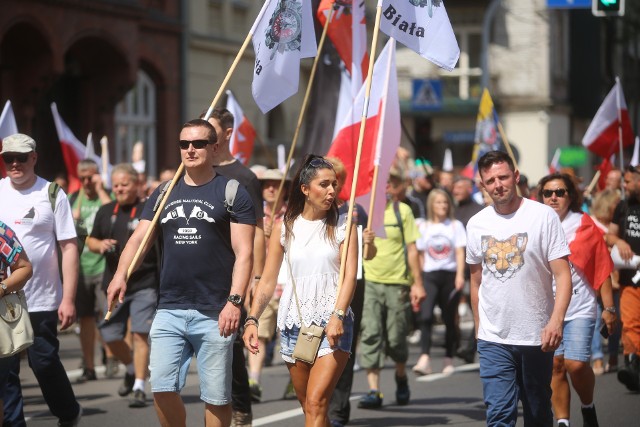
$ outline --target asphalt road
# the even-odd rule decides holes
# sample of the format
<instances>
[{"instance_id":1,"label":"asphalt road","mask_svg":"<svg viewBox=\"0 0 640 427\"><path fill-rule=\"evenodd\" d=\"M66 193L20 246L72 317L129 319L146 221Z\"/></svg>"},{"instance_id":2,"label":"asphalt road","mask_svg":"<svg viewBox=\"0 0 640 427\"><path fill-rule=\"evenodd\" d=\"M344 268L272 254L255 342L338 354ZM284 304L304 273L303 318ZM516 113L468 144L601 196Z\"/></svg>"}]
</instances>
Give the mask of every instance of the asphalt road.
<instances>
[{"instance_id":1,"label":"asphalt road","mask_svg":"<svg viewBox=\"0 0 640 427\"><path fill-rule=\"evenodd\" d=\"M456 371L451 375L434 374L424 377L410 376L411 402L408 406L395 406L395 388L394 375L391 362L382 372L381 383L385 398L383 408L376 410L357 409L357 399L367 392L365 373L361 371L356 372L352 397L352 415L350 425L357 426L483 426L485 413L477 364L464 365L462 361L456 359ZM123 366L116 379L104 379L104 367L98 367L98 380L82 384L74 384L74 390L84 410L81 426L117 427L130 426L142 427L158 425L150 392L147 393L148 407L139 409L129 409L125 398L118 397L116 391L122 380ZM254 426L271 426L286 427L303 425L303 417L297 401L281 399L288 380L288 373L280 358L276 355L274 366L265 368L262 379L263 391L263 401L253 406ZM597 377L595 402L601 426L640 426L640 394L630 393L618 383L614 373ZM52 426L56 421L48 411L33 375L24 360L22 369L25 400L25 412L28 426ZM198 378L192 367L182 394L187 410L187 426L202 426L204 404L199 400ZM79 376L80 352L78 338L73 334L61 335L61 357L73 382ZM435 371L440 369L444 352L442 346L442 329L437 327L433 353ZM573 425L581 425L581 418L579 402L574 392L572 399ZM417 346L412 346L409 367L417 360L419 350ZM524 425L520 418L518 426Z\"/></svg>"}]
</instances>

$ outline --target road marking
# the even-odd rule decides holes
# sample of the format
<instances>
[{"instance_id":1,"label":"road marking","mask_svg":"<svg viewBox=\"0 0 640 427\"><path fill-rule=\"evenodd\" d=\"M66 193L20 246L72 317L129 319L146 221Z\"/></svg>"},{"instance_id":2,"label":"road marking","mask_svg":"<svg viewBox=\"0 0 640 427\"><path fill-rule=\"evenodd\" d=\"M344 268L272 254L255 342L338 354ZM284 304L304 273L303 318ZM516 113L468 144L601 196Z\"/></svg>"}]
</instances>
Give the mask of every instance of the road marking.
<instances>
[{"instance_id":1,"label":"road marking","mask_svg":"<svg viewBox=\"0 0 640 427\"><path fill-rule=\"evenodd\" d=\"M450 377L452 374L457 373L475 371L479 369L479 363L470 363L472 364L467 364L460 366L454 368L454 372L450 374L446 374L440 373L426 375L416 378L416 382L431 382Z\"/></svg>"}]
</instances>

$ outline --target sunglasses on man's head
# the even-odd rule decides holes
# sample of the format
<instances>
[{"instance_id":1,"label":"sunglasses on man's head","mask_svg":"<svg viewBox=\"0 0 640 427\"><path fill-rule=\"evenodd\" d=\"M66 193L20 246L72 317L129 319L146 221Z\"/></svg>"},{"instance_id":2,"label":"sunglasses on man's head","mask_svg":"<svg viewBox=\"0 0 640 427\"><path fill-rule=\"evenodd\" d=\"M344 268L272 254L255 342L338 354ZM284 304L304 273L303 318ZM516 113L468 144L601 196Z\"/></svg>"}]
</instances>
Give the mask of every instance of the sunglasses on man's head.
<instances>
[{"instance_id":1,"label":"sunglasses on man's head","mask_svg":"<svg viewBox=\"0 0 640 427\"><path fill-rule=\"evenodd\" d=\"M26 163L29 157L29 153L18 153L14 154L4 153L2 156L4 163L8 164L12 164L16 161L19 163Z\"/></svg>"},{"instance_id":2,"label":"sunglasses on man's head","mask_svg":"<svg viewBox=\"0 0 640 427\"><path fill-rule=\"evenodd\" d=\"M547 198L551 198L554 193L557 197L562 198L568 193L568 189L559 189L553 190L545 189L547 190L542 190L542 193L543 197Z\"/></svg>"},{"instance_id":3,"label":"sunglasses on man's head","mask_svg":"<svg viewBox=\"0 0 640 427\"><path fill-rule=\"evenodd\" d=\"M202 149L206 147L209 143L209 140L203 139L199 140L181 140L179 141L179 145L180 149L184 150L188 150L190 143L196 149Z\"/></svg>"}]
</instances>

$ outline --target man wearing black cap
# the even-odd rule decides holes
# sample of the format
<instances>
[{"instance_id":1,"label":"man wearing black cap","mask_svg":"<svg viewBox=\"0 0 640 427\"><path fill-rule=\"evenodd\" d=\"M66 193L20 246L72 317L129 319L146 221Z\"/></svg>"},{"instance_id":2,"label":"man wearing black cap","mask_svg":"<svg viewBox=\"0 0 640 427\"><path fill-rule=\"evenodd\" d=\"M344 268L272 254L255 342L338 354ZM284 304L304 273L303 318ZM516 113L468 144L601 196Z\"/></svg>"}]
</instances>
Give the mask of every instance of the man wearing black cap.
<instances>
[{"instance_id":1,"label":"man wearing black cap","mask_svg":"<svg viewBox=\"0 0 640 427\"><path fill-rule=\"evenodd\" d=\"M56 194L49 194L50 183L35 174L35 165L37 161L36 144L32 138L23 134L15 134L3 139L1 155L7 172L7 178L0 180L0 198L3 204L3 218L19 235L33 265L33 276L24 288L34 333L34 343L27 351L30 365L40 385L43 396L50 410L59 419L58 426L76 426L82 413L60 359L58 351L57 326L60 320L62 331L72 325L76 319L75 300L78 275L78 252L75 228L70 207L64 192L59 190ZM4 396L5 424L13 426L25 426L22 395L19 376L20 358L16 356ZM57 245L62 254L62 285L58 264Z\"/></svg>"}]
</instances>

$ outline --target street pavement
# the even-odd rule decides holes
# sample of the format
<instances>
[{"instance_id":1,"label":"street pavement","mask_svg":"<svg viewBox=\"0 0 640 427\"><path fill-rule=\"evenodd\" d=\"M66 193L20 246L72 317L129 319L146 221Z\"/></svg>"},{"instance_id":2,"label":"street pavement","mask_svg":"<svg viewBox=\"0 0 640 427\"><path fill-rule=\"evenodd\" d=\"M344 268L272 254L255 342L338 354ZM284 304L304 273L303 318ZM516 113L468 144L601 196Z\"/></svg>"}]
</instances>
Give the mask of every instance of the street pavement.
<instances>
[{"instance_id":1,"label":"street pavement","mask_svg":"<svg viewBox=\"0 0 640 427\"><path fill-rule=\"evenodd\" d=\"M407 406L395 405L395 386L393 366L390 360L381 374L382 391L384 395L383 408L376 410L357 409L357 399L368 391L364 371L356 371L352 395L352 409L350 426L462 426L477 427L485 425L485 413L477 363L466 364L457 358L455 372L451 375L434 374L420 378L410 372L411 403ZM81 373L79 340L75 334L69 333L60 336L61 346L60 353L84 412L81 425L101 427L113 426L118 427L130 426L142 427L158 425L148 384L147 387L147 408L128 409L127 399L119 397L116 391L122 380L124 369L123 365L115 379L105 379L102 365L97 368L98 380L80 384L74 382ZM288 381L288 373L280 357L276 355L273 366L264 369L262 378L263 394L262 402L253 405L254 426L271 426L286 427L303 425L304 421L298 401L281 399ZM618 383L614 374L606 374L596 378L595 402L601 426L640 426L640 394L630 393ZM34 376L23 359L22 372L23 390L25 397L25 412L28 426L53 426L57 420L49 413ZM197 375L192 364L186 386L182 393L187 412L187 426L202 426L204 405L200 400ZM432 353L434 371L441 370L443 354L443 326L437 326L434 335L434 347ZM572 413L574 425L581 425L580 403L574 391L572 398ZM408 366L413 366L419 354L419 347L414 345L411 349L411 354ZM520 417L518 426L524 425ZM471 326L467 323L465 329Z\"/></svg>"}]
</instances>

